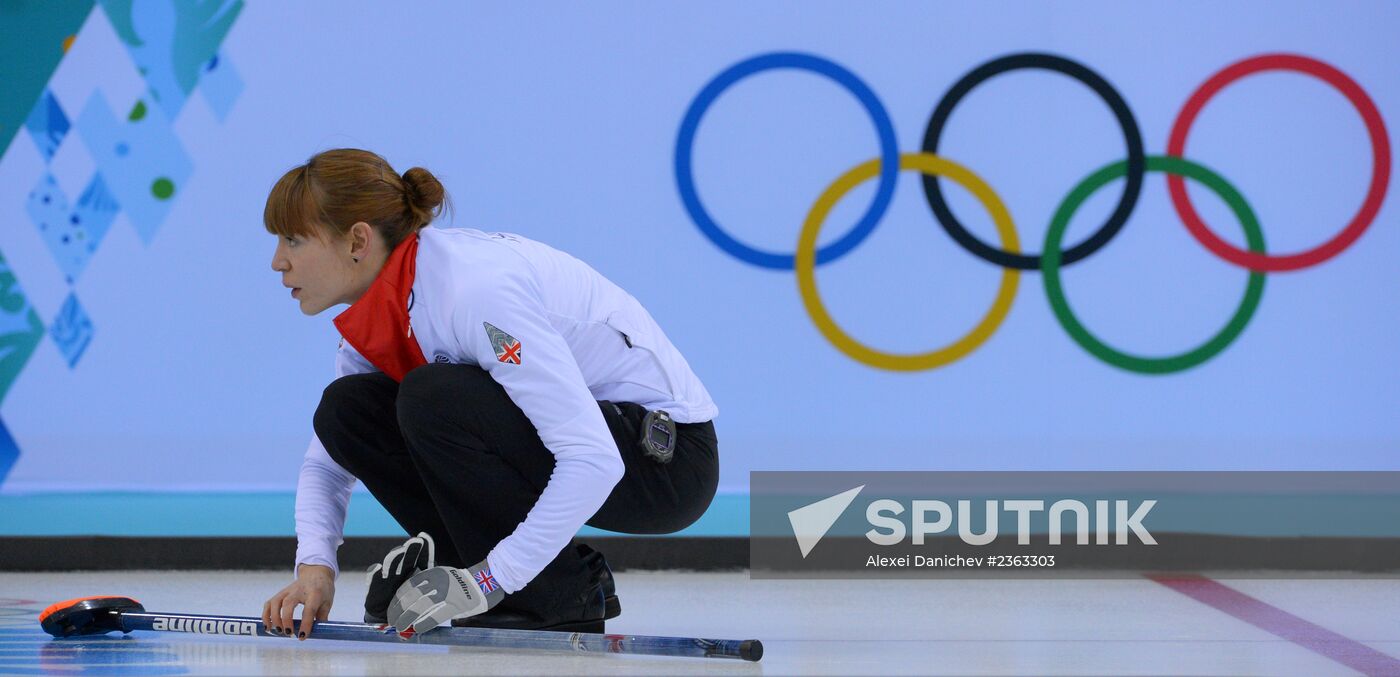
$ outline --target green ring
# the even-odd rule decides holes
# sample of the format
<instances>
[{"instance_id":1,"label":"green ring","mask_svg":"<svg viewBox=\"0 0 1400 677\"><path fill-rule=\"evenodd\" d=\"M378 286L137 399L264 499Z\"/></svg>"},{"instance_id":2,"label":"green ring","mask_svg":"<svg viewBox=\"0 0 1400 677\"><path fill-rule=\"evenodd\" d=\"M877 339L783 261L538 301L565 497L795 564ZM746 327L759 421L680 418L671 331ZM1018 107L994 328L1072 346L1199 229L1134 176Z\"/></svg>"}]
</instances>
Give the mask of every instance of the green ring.
<instances>
[{"instance_id":1,"label":"green ring","mask_svg":"<svg viewBox=\"0 0 1400 677\"><path fill-rule=\"evenodd\" d=\"M1221 352L1242 332L1259 305L1263 291L1265 277L1262 272L1251 271L1244 299L1228 324L1217 334L1201 346L1178 355L1156 358L1131 355L1112 348L1095 337L1079 322L1070 309L1060 280L1061 244L1072 215L1089 196L1112 180L1126 174L1126 161L1120 161L1097 170L1074 188L1058 208L1047 232L1043 253L1042 270L1046 293L1056 317L1072 338L1090 353L1107 363L1129 371L1147 374L1166 374L1185 370L1203 363ZM1181 158L1166 156L1148 156L1145 170L1183 176L1205 185L1226 201L1244 228L1250 252L1265 253L1264 236L1255 215L1239 192L1222 177L1203 166Z\"/></svg>"}]
</instances>

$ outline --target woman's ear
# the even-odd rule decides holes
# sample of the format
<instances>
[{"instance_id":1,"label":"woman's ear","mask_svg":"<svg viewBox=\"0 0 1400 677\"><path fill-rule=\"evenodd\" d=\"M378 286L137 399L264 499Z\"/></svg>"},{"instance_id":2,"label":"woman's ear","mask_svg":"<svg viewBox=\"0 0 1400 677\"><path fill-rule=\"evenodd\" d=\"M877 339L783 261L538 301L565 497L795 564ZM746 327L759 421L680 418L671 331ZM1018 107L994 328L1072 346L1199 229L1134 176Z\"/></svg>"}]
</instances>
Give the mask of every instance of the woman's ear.
<instances>
[{"instance_id":1,"label":"woman's ear","mask_svg":"<svg viewBox=\"0 0 1400 677\"><path fill-rule=\"evenodd\" d=\"M356 261L367 258L374 241L374 232L372 226L362 221L352 225L348 232L351 258Z\"/></svg>"}]
</instances>

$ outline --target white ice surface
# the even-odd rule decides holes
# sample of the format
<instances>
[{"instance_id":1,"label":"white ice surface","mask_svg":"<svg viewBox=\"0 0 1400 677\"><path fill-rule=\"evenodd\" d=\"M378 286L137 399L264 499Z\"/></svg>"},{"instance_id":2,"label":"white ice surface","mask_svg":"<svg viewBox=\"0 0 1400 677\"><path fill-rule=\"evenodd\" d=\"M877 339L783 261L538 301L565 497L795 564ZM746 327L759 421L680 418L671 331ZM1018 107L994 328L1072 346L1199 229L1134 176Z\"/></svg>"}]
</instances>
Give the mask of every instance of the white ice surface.
<instances>
[{"instance_id":1,"label":"white ice surface","mask_svg":"<svg viewBox=\"0 0 1400 677\"><path fill-rule=\"evenodd\" d=\"M103 594L135 597L149 610L257 616L263 601L287 583L286 572L183 572L0 573L0 641L0 674L579 674L650 674L1197 675L1354 675L1355 670L1148 580L986 581L753 581L744 573L620 572L617 577L624 615L608 623L608 632L763 640L767 652L759 664L719 660L564 654L271 638L228 638L167 633L135 633L131 638L69 646L26 633L39 630L33 611L59 600ZM1231 587L1393 657L1400 652L1400 580L1319 578L1304 580L1223 580ZM332 619L359 620L365 582L349 574L341 579Z\"/></svg>"}]
</instances>

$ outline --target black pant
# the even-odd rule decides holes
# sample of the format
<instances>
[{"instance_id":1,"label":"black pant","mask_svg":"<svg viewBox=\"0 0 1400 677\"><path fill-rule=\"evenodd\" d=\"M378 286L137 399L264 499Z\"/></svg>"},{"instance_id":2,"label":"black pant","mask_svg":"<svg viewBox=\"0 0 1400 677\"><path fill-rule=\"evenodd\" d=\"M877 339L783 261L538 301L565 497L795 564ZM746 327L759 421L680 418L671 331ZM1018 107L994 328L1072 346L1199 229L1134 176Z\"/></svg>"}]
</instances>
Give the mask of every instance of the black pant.
<instances>
[{"instance_id":1,"label":"black pant","mask_svg":"<svg viewBox=\"0 0 1400 677\"><path fill-rule=\"evenodd\" d=\"M556 462L530 421L486 371L471 365L427 364L407 373L401 384L380 372L344 376L328 385L314 417L314 430L332 458L362 482L409 534L425 531L435 539L438 564L461 567L475 564L522 522L546 486ZM644 456L637 442L645 409L637 404L598 402L625 465L625 474L587 525L623 533L654 534L675 532L693 523L709 507L718 483L717 441L712 423L678 424L676 449L672 462L662 465ZM502 602L502 606L538 610L573 605L593 577L573 548L565 546L534 580Z\"/></svg>"}]
</instances>

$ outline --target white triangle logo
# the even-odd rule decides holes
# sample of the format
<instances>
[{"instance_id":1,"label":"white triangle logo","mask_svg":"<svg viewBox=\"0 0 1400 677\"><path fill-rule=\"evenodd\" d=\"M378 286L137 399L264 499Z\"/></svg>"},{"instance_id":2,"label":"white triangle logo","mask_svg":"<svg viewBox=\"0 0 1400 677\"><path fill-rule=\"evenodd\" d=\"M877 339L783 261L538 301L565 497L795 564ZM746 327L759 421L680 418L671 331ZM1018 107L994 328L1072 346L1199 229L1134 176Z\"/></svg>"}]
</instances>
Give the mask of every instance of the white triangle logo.
<instances>
[{"instance_id":1,"label":"white triangle logo","mask_svg":"<svg viewBox=\"0 0 1400 677\"><path fill-rule=\"evenodd\" d=\"M855 488L797 509L787 513L802 555L804 559L845 511L865 486L861 485Z\"/></svg>"}]
</instances>

